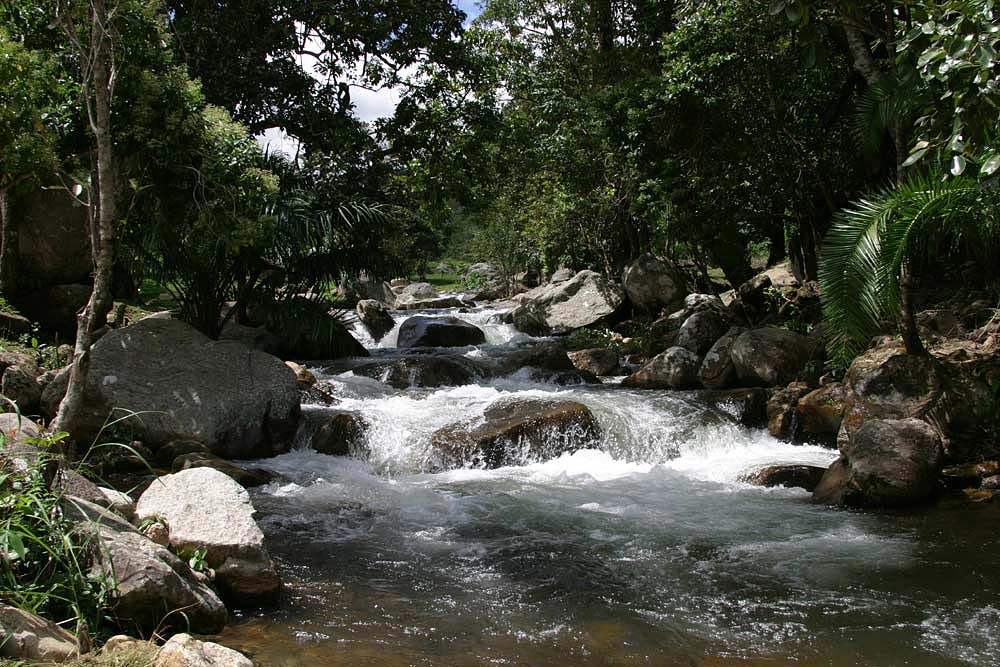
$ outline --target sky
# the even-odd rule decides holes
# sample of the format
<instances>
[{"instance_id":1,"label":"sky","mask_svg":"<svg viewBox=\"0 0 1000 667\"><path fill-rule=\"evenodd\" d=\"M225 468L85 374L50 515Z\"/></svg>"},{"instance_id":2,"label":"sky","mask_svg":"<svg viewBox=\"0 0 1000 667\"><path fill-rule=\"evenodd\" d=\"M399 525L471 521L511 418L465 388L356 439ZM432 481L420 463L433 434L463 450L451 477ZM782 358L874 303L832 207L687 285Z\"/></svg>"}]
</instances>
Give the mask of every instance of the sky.
<instances>
[{"instance_id":1,"label":"sky","mask_svg":"<svg viewBox=\"0 0 1000 667\"><path fill-rule=\"evenodd\" d=\"M352 86L351 99L355 106L355 115L362 120L367 121L392 115L400 98L400 90L392 88L385 88L378 91L372 91ZM264 132L257 140L264 146L279 150L294 156L296 149L295 142L286 136L277 128L273 128ZM485 0L453 0L453 3L467 14L467 23L476 17L481 13L480 4Z\"/></svg>"}]
</instances>

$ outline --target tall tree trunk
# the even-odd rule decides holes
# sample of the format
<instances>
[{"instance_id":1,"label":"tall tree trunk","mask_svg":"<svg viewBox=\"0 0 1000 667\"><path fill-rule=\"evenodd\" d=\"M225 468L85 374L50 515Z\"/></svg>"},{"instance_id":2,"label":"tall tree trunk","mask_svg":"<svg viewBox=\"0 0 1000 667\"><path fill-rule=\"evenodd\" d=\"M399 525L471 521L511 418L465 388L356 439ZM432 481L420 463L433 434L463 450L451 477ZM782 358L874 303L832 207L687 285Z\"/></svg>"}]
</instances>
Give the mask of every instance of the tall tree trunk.
<instances>
[{"instance_id":1,"label":"tall tree trunk","mask_svg":"<svg viewBox=\"0 0 1000 667\"><path fill-rule=\"evenodd\" d=\"M18 231L12 216L9 189L0 189L0 294L9 300L16 296L17 287Z\"/></svg>"},{"instance_id":2,"label":"tall tree trunk","mask_svg":"<svg viewBox=\"0 0 1000 667\"><path fill-rule=\"evenodd\" d=\"M73 435L83 407L84 392L90 367L90 351L95 331L102 326L112 305L111 290L117 234L116 179L111 130L111 105L112 89L110 25L106 0L93 0L92 7L90 47L92 60L92 103L87 107L97 150L97 196L98 210L96 216L98 246L95 250L96 258L93 290L87 305L79 315L73 365L66 394L51 427L55 431L66 431Z\"/></svg>"}]
</instances>

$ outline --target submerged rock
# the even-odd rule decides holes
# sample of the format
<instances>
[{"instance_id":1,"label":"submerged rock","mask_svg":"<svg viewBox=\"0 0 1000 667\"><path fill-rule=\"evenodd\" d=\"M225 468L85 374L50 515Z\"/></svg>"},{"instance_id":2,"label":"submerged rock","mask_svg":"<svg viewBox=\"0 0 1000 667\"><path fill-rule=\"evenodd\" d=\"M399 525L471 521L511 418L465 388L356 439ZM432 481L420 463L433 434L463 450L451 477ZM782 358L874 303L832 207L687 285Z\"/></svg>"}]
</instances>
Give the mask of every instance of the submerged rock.
<instances>
[{"instance_id":1,"label":"submerged rock","mask_svg":"<svg viewBox=\"0 0 1000 667\"><path fill-rule=\"evenodd\" d=\"M684 388L698 386L698 373L701 361L697 355L687 349L675 346L656 356L640 369L623 380L622 386L631 388L650 389Z\"/></svg>"},{"instance_id":2,"label":"submerged rock","mask_svg":"<svg viewBox=\"0 0 1000 667\"><path fill-rule=\"evenodd\" d=\"M406 319L400 326L396 347L403 348L426 347L461 347L485 343L485 335L483 331L474 325L455 317L434 317L417 316Z\"/></svg>"},{"instance_id":3,"label":"submerged rock","mask_svg":"<svg viewBox=\"0 0 1000 667\"><path fill-rule=\"evenodd\" d=\"M186 470L159 478L147 488L138 501L136 515L138 519L160 518L168 525L171 546L178 550L193 550L205 548L207 565L215 569L217 583L223 596L237 605L257 605L275 602L280 590L280 581L264 545L264 535L253 519L254 509L246 490L228 476L214 469L202 467Z\"/></svg>"},{"instance_id":4,"label":"submerged rock","mask_svg":"<svg viewBox=\"0 0 1000 667\"><path fill-rule=\"evenodd\" d=\"M435 468L477 467L489 469L549 460L563 454L596 445L600 437L600 429L594 416L586 406L575 401L523 400L501 399L487 408L482 420L452 424L437 431L432 437L432 445L437 457Z\"/></svg>"},{"instance_id":5,"label":"submerged rock","mask_svg":"<svg viewBox=\"0 0 1000 667\"><path fill-rule=\"evenodd\" d=\"M344 410L325 410L317 412L316 416L309 419L319 419L321 422L309 436L309 447L317 452L329 455L346 456L363 443L365 435L368 429L368 424L360 414Z\"/></svg>"},{"instance_id":6,"label":"submerged rock","mask_svg":"<svg viewBox=\"0 0 1000 667\"><path fill-rule=\"evenodd\" d=\"M799 464L780 464L767 466L741 475L740 480L749 484L766 487L772 487L781 486L802 488L810 492L814 491L828 469L822 467Z\"/></svg>"}]
</instances>

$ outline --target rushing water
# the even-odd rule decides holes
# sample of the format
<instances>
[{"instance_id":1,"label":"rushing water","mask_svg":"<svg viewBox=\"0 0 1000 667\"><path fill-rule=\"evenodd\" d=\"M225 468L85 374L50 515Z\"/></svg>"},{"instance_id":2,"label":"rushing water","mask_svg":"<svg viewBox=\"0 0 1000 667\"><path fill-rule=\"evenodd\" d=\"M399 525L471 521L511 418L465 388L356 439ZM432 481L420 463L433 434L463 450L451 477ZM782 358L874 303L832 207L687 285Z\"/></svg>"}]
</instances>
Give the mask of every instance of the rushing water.
<instances>
[{"instance_id":1,"label":"rushing water","mask_svg":"<svg viewBox=\"0 0 1000 667\"><path fill-rule=\"evenodd\" d=\"M614 386L558 387L514 377L456 388L399 391L349 373L327 378L345 408L361 411L371 424L366 456L336 459L303 449L258 463L281 473L288 480L254 492L260 521L286 582L286 597L279 610L243 616L221 639L268 665L469 665L844 665L1000 666L1000 513L996 507L944 506L907 514L856 513L813 506L803 490L754 488L738 481L741 472L761 464L784 462L830 463L835 453L816 447L791 446L737 425L721 410L707 407L692 393L627 391ZM523 467L424 474L431 433L444 425L478 416L498 397L567 397L589 405L605 432L602 447ZM459 314L484 324L496 313ZM493 344L512 334L493 324Z\"/></svg>"}]
</instances>

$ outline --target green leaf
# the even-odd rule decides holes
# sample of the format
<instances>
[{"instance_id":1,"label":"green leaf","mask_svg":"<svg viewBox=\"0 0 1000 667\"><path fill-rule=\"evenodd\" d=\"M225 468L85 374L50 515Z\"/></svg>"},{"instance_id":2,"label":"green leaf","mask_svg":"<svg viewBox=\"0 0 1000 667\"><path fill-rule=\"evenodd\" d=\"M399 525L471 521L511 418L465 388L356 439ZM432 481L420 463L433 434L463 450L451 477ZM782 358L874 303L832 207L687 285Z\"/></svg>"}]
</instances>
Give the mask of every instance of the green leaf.
<instances>
[{"instance_id":1,"label":"green leaf","mask_svg":"<svg viewBox=\"0 0 1000 667\"><path fill-rule=\"evenodd\" d=\"M945 52L943 48L938 47L924 51L918 59L917 63L918 67L923 67L930 63L946 56Z\"/></svg>"},{"instance_id":2,"label":"green leaf","mask_svg":"<svg viewBox=\"0 0 1000 667\"><path fill-rule=\"evenodd\" d=\"M964 156L960 155L957 155L952 158L950 171L952 175L959 176L963 174L967 166L967 162Z\"/></svg>"},{"instance_id":3,"label":"green leaf","mask_svg":"<svg viewBox=\"0 0 1000 667\"><path fill-rule=\"evenodd\" d=\"M6 529L0 532L0 556L12 560L22 560L27 554L27 549L20 535L13 531Z\"/></svg>"},{"instance_id":4,"label":"green leaf","mask_svg":"<svg viewBox=\"0 0 1000 667\"><path fill-rule=\"evenodd\" d=\"M769 9L769 13L772 15L776 15L780 13L785 10L786 4L786 0L772 0Z\"/></svg>"}]
</instances>

